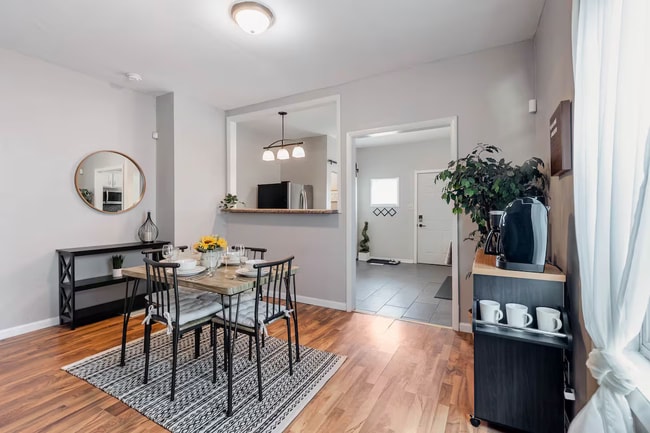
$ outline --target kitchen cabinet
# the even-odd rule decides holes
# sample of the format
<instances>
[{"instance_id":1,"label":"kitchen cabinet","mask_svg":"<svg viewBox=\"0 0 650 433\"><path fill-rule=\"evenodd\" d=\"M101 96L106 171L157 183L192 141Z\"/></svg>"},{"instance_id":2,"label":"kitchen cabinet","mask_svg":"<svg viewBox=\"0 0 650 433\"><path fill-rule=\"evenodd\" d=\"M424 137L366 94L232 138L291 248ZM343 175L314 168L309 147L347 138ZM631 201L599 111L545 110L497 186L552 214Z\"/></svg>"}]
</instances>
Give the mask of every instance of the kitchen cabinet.
<instances>
[{"instance_id":1,"label":"kitchen cabinet","mask_svg":"<svg viewBox=\"0 0 650 433\"><path fill-rule=\"evenodd\" d=\"M480 251L476 255L472 273L474 281L473 294L472 324L474 336L474 412L471 422L475 427L483 420L492 423L534 433L560 433L565 431L565 407L564 403L566 352L571 350L572 336L567 312L565 308L565 275L556 267L547 264L543 273L509 271L496 268L495 258ZM538 331L535 310L539 306L560 309L563 327L555 333ZM519 303L527 306L534 320L529 328L517 328L507 325L505 303ZM495 325L481 320L479 300L493 300L500 303L503 314L503 320Z\"/></svg>"}]
</instances>

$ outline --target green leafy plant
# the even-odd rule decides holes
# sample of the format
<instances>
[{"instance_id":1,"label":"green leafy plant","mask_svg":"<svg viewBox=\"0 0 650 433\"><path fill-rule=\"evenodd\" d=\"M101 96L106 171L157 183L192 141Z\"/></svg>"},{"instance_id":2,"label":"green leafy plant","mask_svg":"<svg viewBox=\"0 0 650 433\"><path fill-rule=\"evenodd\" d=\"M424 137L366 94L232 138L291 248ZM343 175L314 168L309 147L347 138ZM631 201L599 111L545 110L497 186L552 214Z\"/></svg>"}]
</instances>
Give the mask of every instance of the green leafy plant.
<instances>
[{"instance_id":1,"label":"green leafy plant","mask_svg":"<svg viewBox=\"0 0 650 433\"><path fill-rule=\"evenodd\" d=\"M121 269L124 261L124 256L122 255L113 255L111 259L112 259L112 263L113 269Z\"/></svg>"},{"instance_id":2,"label":"green leafy plant","mask_svg":"<svg viewBox=\"0 0 650 433\"><path fill-rule=\"evenodd\" d=\"M90 191L90 190L83 188L79 190L83 197L85 201L92 205L93 203L93 192Z\"/></svg>"},{"instance_id":3,"label":"green leafy plant","mask_svg":"<svg viewBox=\"0 0 650 433\"><path fill-rule=\"evenodd\" d=\"M368 227L368 221L364 222L364 226L361 233L362 239L359 243L359 252L364 253L369 253L369 237L367 233Z\"/></svg>"},{"instance_id":4,"label":"green leafy plant","mask_svg":"<svg viewBox=\"0 0 650 433\"><path fill-rule=\"evenodd\" d=\"M502 210L514 199L522 197L539 197L545 202L547 198L548 176L542 171L544 164L540 158L534 157L524 162L521 166L515 165L510 161L506 162L503 158L498 159L493 157L502 150L494 145L479 143L470 154L455 161L449 162L448 168L437 175L435 181L445 181L442 197L448 203L453 202L453 214L468 214L473 222L478 226L465 240L478 240L477 248L482 246L489 231L488 226L489 214L490 210Z\"/></svg>"},{"instance_id":5,"label":"green leafy plant","mask_svg":"<svg viewBox=\"0 0 650 433\"><path fill-rule=\"evenodd\" d=\"M245 204L244 202L239 200L237 196L229 193L224 197L224 199L220 201L220 208L225 210L230 209L234 207L238 204L246 205Z\"/></svg>"}]
</instances>

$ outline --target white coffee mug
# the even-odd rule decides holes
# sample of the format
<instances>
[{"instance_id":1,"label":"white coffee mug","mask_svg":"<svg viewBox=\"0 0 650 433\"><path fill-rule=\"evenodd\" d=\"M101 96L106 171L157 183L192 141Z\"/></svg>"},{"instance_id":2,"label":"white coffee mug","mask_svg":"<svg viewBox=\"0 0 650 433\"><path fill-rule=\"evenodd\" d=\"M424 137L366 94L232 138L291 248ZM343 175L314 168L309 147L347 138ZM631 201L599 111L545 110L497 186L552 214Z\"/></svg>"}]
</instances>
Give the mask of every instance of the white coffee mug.
<instances>
[{"instance_id":1,"label":"white coffee mug","mask_svg":"<svg viewBox=\"0 0 650 433\"><path fill-rule=\"evenodd\" d=\"M480 307L481 319L486 322L494 323L498 323L503 317L503 313L500 309L500 303L492 300L479 300Z\"/></svg>"},{"instance_id":2,"label":"white coffee mug","mask_svg":"<svg viewBox=\"0 0 650 433\"><path fill-rule=\"evenodd\" d=\"M562 322L560 318L561 313L558 310L546 307L537 307L536 309L537 321L538 329L545 331L556 332L562 328Z\"/></svg>"},{"instance_id":3,"label":"white coffee mug","mask_svg":"<svg viewBox=\"0 0 650 433\"><path fill-rule=\"evenodd\" d=\"M528 307L524 305L515 303L507 303L506 308L507 324L514 326L524 328L528 326L532 323L533 319L532 315L528 313Z\"/></svg>"}]
</instances>

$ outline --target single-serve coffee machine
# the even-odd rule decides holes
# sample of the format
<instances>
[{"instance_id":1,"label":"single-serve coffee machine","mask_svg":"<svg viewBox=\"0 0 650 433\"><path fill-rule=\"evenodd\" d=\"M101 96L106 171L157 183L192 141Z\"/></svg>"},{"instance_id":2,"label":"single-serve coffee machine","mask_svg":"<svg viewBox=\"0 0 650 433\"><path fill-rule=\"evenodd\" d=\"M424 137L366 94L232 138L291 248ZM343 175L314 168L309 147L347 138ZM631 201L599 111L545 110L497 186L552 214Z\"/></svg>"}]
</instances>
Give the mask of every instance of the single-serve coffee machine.
<instances>
[{"instance_id":1,"label":"single-serve coffee machine","mask_svg":"<svg viewBox=\"0 0 650 433\"><path fill-rule=\"evenodd\" d=\"M500 230L500 222L504 211L489 211L489 217L488 222L490 230L487 236L485 244L484 249L485 254L494 255L499 254Z\"/></svg>"}]
</instances>

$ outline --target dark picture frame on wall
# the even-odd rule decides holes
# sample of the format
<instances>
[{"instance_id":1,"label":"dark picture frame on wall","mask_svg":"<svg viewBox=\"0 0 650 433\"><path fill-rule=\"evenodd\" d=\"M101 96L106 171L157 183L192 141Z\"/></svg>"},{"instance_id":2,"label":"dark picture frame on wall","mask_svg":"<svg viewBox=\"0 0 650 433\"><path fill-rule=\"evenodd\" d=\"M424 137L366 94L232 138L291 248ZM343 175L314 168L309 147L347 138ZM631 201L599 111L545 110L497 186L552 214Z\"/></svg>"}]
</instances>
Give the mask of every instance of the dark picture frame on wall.
<instances>
[{"instance_id":1,"label":"dark picture frame on wall","mask_svg":"<svg viewBox=\"0 0 650 433\"><path fill-rule=\"evenodd\" d=\"M570 100L562 100L551 117L549 123L549 128L551 152L551 176L561 175L571 170L572 166L572 105Z\"/></svg>"}]
</instances>

